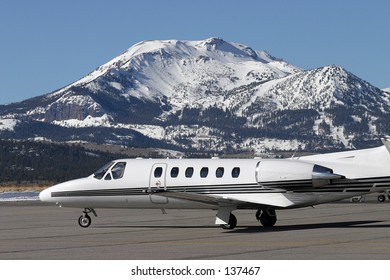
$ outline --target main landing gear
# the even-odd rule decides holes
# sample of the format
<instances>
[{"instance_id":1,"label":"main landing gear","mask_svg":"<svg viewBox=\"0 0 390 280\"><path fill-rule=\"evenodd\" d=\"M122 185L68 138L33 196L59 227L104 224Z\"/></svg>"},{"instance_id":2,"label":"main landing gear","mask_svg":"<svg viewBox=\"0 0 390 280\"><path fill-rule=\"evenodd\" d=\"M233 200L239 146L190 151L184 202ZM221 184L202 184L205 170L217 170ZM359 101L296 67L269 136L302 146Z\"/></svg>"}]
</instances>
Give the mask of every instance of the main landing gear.
<instances>
[{"instance_id":1,"label":"main landing gear","mask_svg":"<svg viewBox=\"0 0 390 280\"><path fill-rule=\"evenodd\" d=\"M88 213L93 213L96 218L98 216L93 208L84 208L83 215L80 216L78 220L79 225L84 228L86 228L90 226L92 221Z\"/></svg>"},{"instance_id":2,"label":"main landing gear","mask_svg":"<svg viewBox=\"0 0 390 280\"><path fill-rule=\"evenodd\" d=\"M385 202L386 198L387 197L390 201L390 194L389 190L388 190L384 192L379 195L378 196L377 198L379 202Z\"/></svg>"},{"instance_id":3,"label":"main landing gear","mask_svg":"<svg viewBox=\"0 0 390 280\"><path fill-rule=\"evenodd\" d=\"M276 213L274 209L258 209L256 213L256 219L265 227L270 227L274 226L277 220L277 218ZM226 229L233 229L236 227L237 223L237 218L231 213L230 212L229 220L228 224L220 224L221 228Z\"/></svg>"},{"instance_id":4,"label":"main landing gear","mask_svg":"<svg viewBox=\"0 0 390 280\"><path fill-rule=\"evenodd\" d=\"M229 219L229 223L227 224L221 224L220 226L224 229L234 229L236 227L237 223L237 219L235 215L231 213L230 214Z\"/></svg>"},{"instance_id":5,"label":"main landing gear","mask_svg":"<svg viewBox=\"0 0 390 280\"><path fill-rule=\"evenodd\" d=\"M277 220L277 218L276 213L274 209L270 209L262 210L259 209L256 213L256 219L265 227L270 227L274 226Z\"/></svg>"}]
</instances>

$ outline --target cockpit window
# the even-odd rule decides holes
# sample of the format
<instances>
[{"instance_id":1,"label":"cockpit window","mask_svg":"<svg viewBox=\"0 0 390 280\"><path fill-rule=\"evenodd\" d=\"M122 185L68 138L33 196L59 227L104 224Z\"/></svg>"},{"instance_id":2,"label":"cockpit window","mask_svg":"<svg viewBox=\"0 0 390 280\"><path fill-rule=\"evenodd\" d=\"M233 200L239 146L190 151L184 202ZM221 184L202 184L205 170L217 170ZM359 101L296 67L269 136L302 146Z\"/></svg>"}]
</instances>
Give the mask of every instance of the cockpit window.
<instances>
[{"instance_id":1,"label":"cockpit window","mask_svg":"<svg viewBox=\"0 0 390 280\"><path fill-rule=\"evenodd\" d=\"M99 179L99 180L103 178L103 177L111 166L115 163L113 162L109 162L99 169L94 173L94 178Z\"/></svg>"},{"instance_id":2,"label":"cockpit window","mask_svg":"<svg viewBox=\"0 0 390 280\"><path fill-rule=\"evenodd\" d=\"M113 179L118 179L123 177L126 165L126 163L124 162L118 162L111 170L112 175Z\"/></svg>"}]
</instances>

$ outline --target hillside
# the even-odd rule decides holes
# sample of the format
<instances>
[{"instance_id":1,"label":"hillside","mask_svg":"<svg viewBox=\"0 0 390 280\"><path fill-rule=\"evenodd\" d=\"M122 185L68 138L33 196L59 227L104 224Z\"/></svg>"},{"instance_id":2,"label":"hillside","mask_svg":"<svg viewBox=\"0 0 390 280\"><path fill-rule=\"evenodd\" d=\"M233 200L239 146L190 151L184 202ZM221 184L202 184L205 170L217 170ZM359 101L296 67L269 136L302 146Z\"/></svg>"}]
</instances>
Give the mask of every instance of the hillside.
<instances>
[{"instance_id":1,"label":"hillside","mask_svg":"<svg viewBox=\"0 0 390 280\"><path fill-rule=\"evenodd\" d=\"M56 183L72 179L88 176L104 164L112 160L123 156L116 154L94 150L85 149L77 145L62 145L50 143L25 141L14 141L0 140L0 186L5 186L11 184L15 185Z\"/></svg>"},{"instance_id":2,"label":"hillside","mask_svg":"<svg viewBox=\"0 0 390 280\"><path fill-rule=\"evenodd\" d=\"M59 90L18 103L0 106L0 137L4 139L47 139L58 142L73 141L107 144L113 143L129 147L142 147L161 148L189 152L210 152L218 154L245 151L263 152L291 150L325 151L366 147L376 144L381 135L390 134L389 116L390 108L390 93L379 89L339 66L333 65L307 70L302 70L263 51L256 51L249 47L238 43L227 42L218 38L210 38L202 41L188 41L168 40L140 42L79 80Z\"/></svg>"}]
</instances>

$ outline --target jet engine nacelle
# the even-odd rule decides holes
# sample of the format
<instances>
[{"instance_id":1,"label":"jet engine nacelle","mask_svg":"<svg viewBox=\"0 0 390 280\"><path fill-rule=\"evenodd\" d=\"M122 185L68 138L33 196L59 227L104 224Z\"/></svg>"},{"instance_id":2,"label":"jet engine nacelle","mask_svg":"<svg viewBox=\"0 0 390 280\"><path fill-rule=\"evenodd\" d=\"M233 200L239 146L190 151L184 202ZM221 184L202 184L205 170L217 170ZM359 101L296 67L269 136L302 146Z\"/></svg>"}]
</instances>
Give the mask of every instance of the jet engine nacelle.
<instances>
[{"instance_id":1,"label":"jet engine nacelle","mask_svg":"<svg viewBox=\"0 0 390 280\"><path fill-rule=\"evenodd\" d=\"M340 179L345 177L334 173L332 169L323 166L305 162L290 160L292 161L284 160L286 161L274 160L263 160L257 165L256 174L257 182L263 186L286 189L301 189L307 187L319 187L331 184L331 180Z\"/></svg>"}]
</instances>

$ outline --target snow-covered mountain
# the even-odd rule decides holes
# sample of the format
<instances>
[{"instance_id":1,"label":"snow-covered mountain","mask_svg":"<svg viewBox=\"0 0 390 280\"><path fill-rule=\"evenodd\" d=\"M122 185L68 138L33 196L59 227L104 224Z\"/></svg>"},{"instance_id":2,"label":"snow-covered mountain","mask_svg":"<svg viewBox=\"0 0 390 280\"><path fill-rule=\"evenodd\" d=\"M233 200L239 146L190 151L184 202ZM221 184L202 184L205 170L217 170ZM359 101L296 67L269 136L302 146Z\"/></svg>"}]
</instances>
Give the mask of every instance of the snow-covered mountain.
<instances>
[{"instance_id":1,"label":"snow-covered mountain","mask_svg":"<svg viewBox=\"0 0 390 280\"><path fill-rule=\"evenodd\" d=\"M228 152L240 150L254 150L258 152L271 149L323 149L362 146L375 140L381 135L390 133L390 128L387 123L390 106L390 93L376 88L342 68L334 65L310 70L302 70L263 51L255 51L249 47L238 43L230 43L218 38L211 38L203 41L181 41L173 40L140 42L78 81L54 92L18 103L0 106L0 136L21 138L43 137L55 140L89 141L142 146L159 146L187 150L206 150L216 152Z\"/></svg>"}]
</instances>

